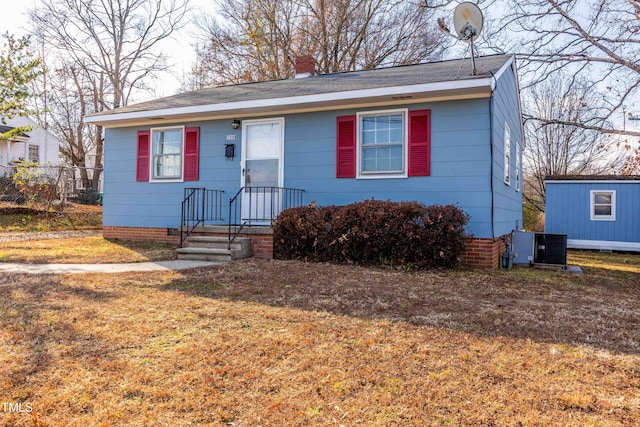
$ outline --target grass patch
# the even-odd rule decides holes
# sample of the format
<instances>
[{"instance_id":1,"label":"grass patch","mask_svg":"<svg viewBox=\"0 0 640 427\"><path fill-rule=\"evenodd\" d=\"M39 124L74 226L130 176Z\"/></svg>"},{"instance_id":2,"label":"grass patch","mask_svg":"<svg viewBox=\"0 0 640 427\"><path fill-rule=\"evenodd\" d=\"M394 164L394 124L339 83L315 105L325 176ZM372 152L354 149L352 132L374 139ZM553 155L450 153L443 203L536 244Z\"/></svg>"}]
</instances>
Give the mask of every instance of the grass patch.
<instances>
[{"instance_id":1,"label":"grass patch","mask_svg":"<svg viewBox=\"0 0 640 427\"><path fill-rule=\"evenodd\" d=\"M142 262L176 259L175 245L163 243L151 242L123 241L110 241L98 236L88 236L90 237L45 239L35 240L0 242L0 261L4 262L27 263L61 263L66 264L81 263L96 264Z\"/></svg>"},{"instance_id":2,"label":"grass patch","mask_svg":"<svg viewBox=\"0 0 640 427\"><path fill-rule=\"evenodd\" d=\"M622 272L640 273L640 255L636 253L606 252L594 251L587 251L569 250L567 263L595 269L603 269Z\"/></svg>"},{"instance_id":3,"label":"grass patch","mask_svg":"<svg viewBox=\"0 0 640 427\"><path fill-rule=\"evenodd\" d=\"M633 425L640 417L640 332L637 315L640 304L639 275L591 267L582 275L540 270L403 272L346 266L308 264L300 262L247 260L214 267L176 272L48 276L4 275L0 283L0 401L30 403L37 414L1 413L0 425L17 426L274 425L436 425L521 425L604 426Z\"/></svg>"}]
</instances>

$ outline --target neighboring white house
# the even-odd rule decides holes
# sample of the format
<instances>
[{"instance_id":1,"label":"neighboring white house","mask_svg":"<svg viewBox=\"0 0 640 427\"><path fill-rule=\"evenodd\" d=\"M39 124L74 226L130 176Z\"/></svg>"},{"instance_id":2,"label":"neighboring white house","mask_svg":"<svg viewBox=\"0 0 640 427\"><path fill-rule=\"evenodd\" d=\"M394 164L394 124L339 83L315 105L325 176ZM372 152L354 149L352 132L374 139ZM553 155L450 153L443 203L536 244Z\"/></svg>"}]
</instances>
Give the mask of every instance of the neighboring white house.
<instances>
[{"instance_id":1,"label":"neighboring white house","mask_svg":"<svg viewBox=\"0 0 640 427\"><path fill-rule=\"evenodd\" d=\"M15 137L9 140L0 139L0 166L8 166L13 165L25 159L39 163L40 165L55 166L59 165L59 148L60 142L53 134L39 126L35 121L27 117L18 117L10 119L5 119L5 123L0 125L0 134L17 127L32 126L32 130L21 136Z\"/></svg>"}]
</instances>

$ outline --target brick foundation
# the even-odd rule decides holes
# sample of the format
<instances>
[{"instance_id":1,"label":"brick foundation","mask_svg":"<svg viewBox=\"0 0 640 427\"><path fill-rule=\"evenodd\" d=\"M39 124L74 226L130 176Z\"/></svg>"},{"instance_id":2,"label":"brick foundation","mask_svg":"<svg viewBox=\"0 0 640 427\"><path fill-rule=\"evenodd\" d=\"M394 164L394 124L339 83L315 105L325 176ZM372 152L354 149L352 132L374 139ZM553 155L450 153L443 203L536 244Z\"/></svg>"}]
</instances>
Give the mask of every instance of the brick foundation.
<instances>
[{"instance_id":1,"label":"brick foundation","mask_svg":"<svg viewBox=\"0 0 640 427\"><path fill-rule=\"evenodd\" d=\"M106 239L113 239L137 241L152 241L170 243L180 245L180 236L169 235L167 228L122 227L106 226L103 229L103 237ZM253 256L258 258L273 259L273 233L259 234L252 233L250 228L247 233L241 233L239 237L251 237ZM229 234L215 233L192 233L197 235L222 236L226 238Z\"/></svg>"},{"instance_id":2,"label":"brick foundation","mask_svg":"<svg viewBox=\"0 0 640 427\"><path fill-rule=\"evenodd\" d=\"M498 268L501 266L501 255L505 250L505 245L502 236L494 239L484 238L477 238L468 240L467 248L463 255L463 264L468 267L489 269Z\"/></svg>"},{"instance_id":3,"label":"brick foundation","mask_svg":"<svg viewBox=\"0 0 640 427\"><path fill-rule=\"evenodd\" d=\"M125 227L109 226L103 226L103 237L106 239L113 239L137 241L152 241L179 244L180 240L179 236L169 235L168 230L164 228Z\"/></svg>"},{"instance_id":4,"label":"brick foundation","mask_svg":"<svg viewBox=\"0 0 640 427\"><path fill-rule=\"evenodd\" d=\"M501 264L501 254L506 250L502 236L494 239L482 238L470 239L463 255L463 265L474 268L499 268ZM180 241L179 236L169 235L168 230L164 228L122 227L104 226L103 231L103 238L110 239L165 242L178 245ZM249 227L247 233L241 233L240 237L251 237L253 256L257 258L273 259L273 233L254 233ZM227 236L227 234L213 233L207 235L214 235Z\"/></svg>"}]
</instances>

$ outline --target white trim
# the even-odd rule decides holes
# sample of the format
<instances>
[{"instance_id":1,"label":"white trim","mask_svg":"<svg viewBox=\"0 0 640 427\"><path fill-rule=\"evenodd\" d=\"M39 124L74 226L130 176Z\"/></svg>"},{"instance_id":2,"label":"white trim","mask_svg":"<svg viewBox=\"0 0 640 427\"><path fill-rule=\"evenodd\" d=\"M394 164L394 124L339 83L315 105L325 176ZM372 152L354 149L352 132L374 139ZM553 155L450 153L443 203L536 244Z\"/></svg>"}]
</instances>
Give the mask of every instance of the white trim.
<instances>
[{"instance_id":1,"label":"white trim","mask_svg":"<svg viewBox=\"0 0 640 427\"><path fill-rule=\"evenodd\" d=\"M495 78L496 82L506 70L510 67L511 67L514 62L515 55L512 55L503 65L493 76ZM492 83L492 89L495 89L495 83Z\"/></svg>"},{"instance_id":2,"label":"white trim","mask_svg":"<svg viewBox=\"0 0 640 427\"><path fill-rule=\"evenodd\" d=\"M594 189L590 191L590 221L616 221L616 190L605 189L605 190ZM595 199L594 197L596 193L611 193L611 215L596 215L594 210L595 204Z\"/></svg>"},{"instance_id":3,"label":"white trim","mask_svg":"<svg viewBox=\"0 0 640 427\"><path fill-rule=\"evenodd\" d=\"M402 108L400 109L391 109L371 111L356 112L356 179L381 179L404 178L408 177L408 108ZM388 114L396 114L398 113L402 114L403 120L402 126L403 138L402 144L403 166L403 171L399 172L375 172L363 174L361 170L362 148L361 120L363 116L376 116Z\"/></svg>"},{"instance_id":4,"label":"white trim","mask_svg":"<svg viewBox=\"0 0 640 427\"><path fill-rule=\"evenodd\" d=\"M493 76L485 78L388 87L335 92L319 94L232 102L132 112L106 114L86 117L82 119L86 123L93 123L113 126L116 122L129 121L121 126L128 126L134 121L155 119L169 121L169 116L173 120L181 120L181 116L204 118L221 115L227 115L230 110L242 111L245 115L254 110L263 112L274 109L281 113L283 107L289 110L313 110L330 109L335 106L344 107L360 104L364 101L389 103L394 96L411 95L410 99L397 100L399 104L419 102L433 98L460 98L489 97L495 85ZM455 91L461 92L469 90L469 94L455 93L448 93ZM322 108L317 104L325 104Z\"/></svg>"},{"instance_id":5,"label":"white trim","mask_svg":"<svg viewBox=\"0 0 640 427\"><path fill-rule=\"evenodd\" d=\"M149 145L150 143L149 152L150 158L149 183L177 183L184 182L184 171L185 141L185 125L181 126L170 126L150 128L149 135ZM182 138L181 139L181 174L179 178L154 178L154 160L153 137L153 133L156 131L162 131L169 130L172 129L181 129Z\"/></svg>"},{"instance_id":6,"label":"white trim","mask_svg":"<svg viewBox=\"0 0 640 427\"><path fill-rule=\"evenodd\" d=\"M640 180L625 180L627 179L619 180L595 180L591 179L589 180L549 180L544 182L547 184L585 184L589 183L606 184L640 184Z\"/></svg>"},{"instance_id":7,"label":"white trim","mask_svg":"<svg viewBox=\"0 0 640 427\"><path fill-rule=\"evenodd\" d=\"M242 170L246 167L245 162L246 164L246 128L248 125L252 125L264 123L280 123L280 152L278 153L279 157L278 184L279 187L284 187L284 149L285 127L285 117L276 117L278 118L273 118L250 120L243 120L242 123L241 150L241 187L245 186L244 178Z\"/></svg>"},{"instance_id":8,"label":"white trim","mask_svg":"<svg viewBox=\"0 0 640 427\"><path fill-rule=\"evenodd\" d=\"M277 123L280 127L278 159L278 187L284 187L284 152L285 130L285 117L277 117L273 118L252 120L242 120L241 163L240 180L242 188L246 187L245 176L245 172L247 157L247 127L251 125L262 124ZM248 203L250 196L246 191L243 191L241 197L242 206L240 215L243 220L245 219L245 212L253 212L253 208L250 208L251 204ZM257 225L268 225L260 220L252 222ZM279 204L275 208L279 213L282 200L279 200ZM274 206L270 205L271 216L273 213ZM259 206L259 199L253 206ZM259 194L254 197L260 197Z\"/></svg>"},{"instance_id":9,"label":"white trim","mask_svg":"<svg viewBox=\"0 0 640 427\"><path fill-rule=\"evenodd\" d=\"M587 249L608 250L631 251L635 251L640 252L640 242L631 242L609 241L569 239L567 239L567 247L571 249Z\"/></svg>"}]
</instances>

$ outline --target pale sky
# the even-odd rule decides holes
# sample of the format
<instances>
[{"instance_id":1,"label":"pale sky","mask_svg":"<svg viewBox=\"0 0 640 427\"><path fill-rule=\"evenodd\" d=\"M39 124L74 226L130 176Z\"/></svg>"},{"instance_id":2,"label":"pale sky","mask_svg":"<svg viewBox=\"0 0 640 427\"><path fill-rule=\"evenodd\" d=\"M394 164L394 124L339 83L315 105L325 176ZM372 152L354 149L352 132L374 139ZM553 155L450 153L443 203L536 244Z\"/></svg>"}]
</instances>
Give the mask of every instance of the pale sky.
<instances>
[{"instance_id":1,"label":"pale sky","mask_svg":"<svg viewBox=\"0 0 640 427\"><path fill-rule=\"evenodd\" d=\"M186 19L187 24L180 32L175 34L172 40L163 41L162 50L169 55L168 63L173 66L174 75L168 74L162 76L156 85L155 94L149 94L145 98L156 98L175 94L179 86L178 77L189 70L190 66L195 59L195 52L191 45L195 42L194 31L194 26L192 22L192 13L212 8L213 0L189 0L190 4ZM11 6L3 9L0 24L0 35L8 32L17 36L25 34L24 24L28 22L27 12L37 4L40 0L21 0L12 2ZM136 102L146 100L137 98Z\"/></svg>"}]
</instances>

